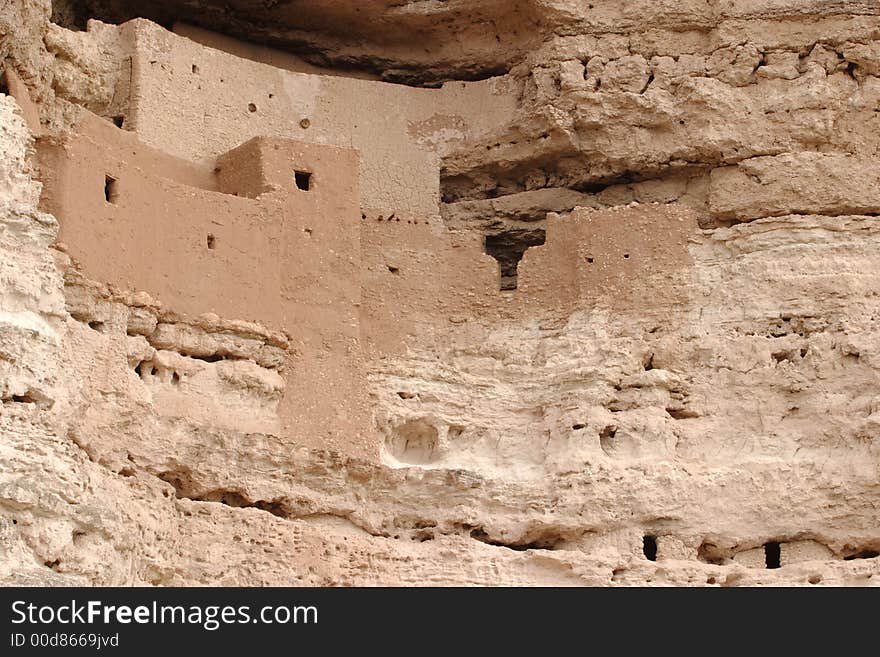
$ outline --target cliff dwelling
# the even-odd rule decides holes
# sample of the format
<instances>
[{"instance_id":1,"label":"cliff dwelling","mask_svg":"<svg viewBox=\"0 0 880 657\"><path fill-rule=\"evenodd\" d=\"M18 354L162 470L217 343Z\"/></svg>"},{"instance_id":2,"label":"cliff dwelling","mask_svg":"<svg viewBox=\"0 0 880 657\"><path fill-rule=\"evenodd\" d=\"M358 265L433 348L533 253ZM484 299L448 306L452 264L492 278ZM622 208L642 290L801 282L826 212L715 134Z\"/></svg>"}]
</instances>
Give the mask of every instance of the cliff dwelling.
<instances>
[{"instance_id":1,"label":"cliff dwelling","mask_svg":"<svg viewBox=\"0 0 880 657\"><path fill-rule=\"evenodd\" d=\"M576 9L534 0L500 3L371 3L361 15L251 6L232 23L204 3L24 0L0 10L0 432L3 436L0 580L8 584L141 586L290 585L790 586L875 585L880 581L880 437L878 250L880 243L880 8L857 0L832 4L781 0L768 10L746 1L687 2L687 17L665 3L600 0ZM364 31L366 15L384 30Z\"/></svg>"}]
</instances>

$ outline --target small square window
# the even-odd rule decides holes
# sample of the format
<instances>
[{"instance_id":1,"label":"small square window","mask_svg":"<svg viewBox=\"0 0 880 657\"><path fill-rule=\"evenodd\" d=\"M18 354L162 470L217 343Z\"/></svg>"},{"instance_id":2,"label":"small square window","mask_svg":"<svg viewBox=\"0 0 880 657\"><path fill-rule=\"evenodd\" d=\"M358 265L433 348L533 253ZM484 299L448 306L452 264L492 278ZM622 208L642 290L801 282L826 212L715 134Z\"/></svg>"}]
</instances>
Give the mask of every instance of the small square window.
<instances>
[{"instance_id":1,"label":"small square window","mask_svg":"<svg viewBox=\"0 0 880 657\"><path fill-rule=\"evenodd\" d=\"M294 176L295 182L298 189L305 191L309 191L311 187L311 179L312 175L310 172L302 171L295 171Z\"/></svg>"}]
</instances>

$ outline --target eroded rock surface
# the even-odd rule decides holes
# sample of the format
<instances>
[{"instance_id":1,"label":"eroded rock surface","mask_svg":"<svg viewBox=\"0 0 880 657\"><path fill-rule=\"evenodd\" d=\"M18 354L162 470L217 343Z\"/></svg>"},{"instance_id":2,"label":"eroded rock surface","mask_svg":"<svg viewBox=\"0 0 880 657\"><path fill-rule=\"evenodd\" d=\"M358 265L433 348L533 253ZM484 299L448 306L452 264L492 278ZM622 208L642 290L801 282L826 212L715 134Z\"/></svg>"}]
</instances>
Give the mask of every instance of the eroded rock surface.
<instances>
[{"instance_id":1,"label":"eroded rock surface","mask_svg":"<svg viewBox=\"0 0 880 657\"><path fill-rule=\"evenodd\" d=\"M216 585L876 585L880 578L880 326L880 111L880 7L866 1L565 2L317 2L295 13L289 4L22 0L0 6L0 60L6 73L0 115L0 580L8 584Z\"/></svg>"}]
</instances>

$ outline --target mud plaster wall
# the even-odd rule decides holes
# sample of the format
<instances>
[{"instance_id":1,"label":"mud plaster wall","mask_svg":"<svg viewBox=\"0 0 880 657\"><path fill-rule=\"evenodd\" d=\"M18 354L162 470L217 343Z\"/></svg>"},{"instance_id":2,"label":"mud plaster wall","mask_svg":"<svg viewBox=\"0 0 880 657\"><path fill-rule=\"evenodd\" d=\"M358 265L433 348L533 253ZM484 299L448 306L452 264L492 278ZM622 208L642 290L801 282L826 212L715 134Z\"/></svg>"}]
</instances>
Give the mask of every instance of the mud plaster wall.
<instances>
[{"instance_id":1,"label":"mud plaster wall","mask_svg":"<svg viewBox=\"0 0 880 657\"><path fill-rule=\"evenodd\" d=\"M546 244L527 249L519 266L519 288L514 294L523 304L523 313L535 313L544 308L552 308L567 315L578 309L601 307L620 311L685 302L680 293L682 283L687 283L693 263L687 244L697 233L697 214L682 206L653 204L628 208L614 208L606 210L578 209L564 215L553 214L548 218Z\"/></svg>"},{"instance_id":2,"label":"mud plaster wall","mask_svg":"<svg viewBox=\"0 0 880 657\"><path fill-rule=\"evenodd\" d=\"M295 344L285 368L286 390L279 411L283 425L295 435L327 447L343 439L348 452L363 453L358 426L364 426L365 389L357 346L359 329L356 312L360 297L357 269L360 248L356 153L347 150L272 139L255 139L223 156L217 167L207 168L187 163L139 144L133 135L93 116L81 122L79 131L61 143L45 139L39 147L44 181L43 206L62 218L59 239L88 277L126 289L145 290L175 311L191 316L209 313L260 323L288 333ZM256 199L233 194L247 190L249 180L214 174L223 171L258 172L257 188L270 190ZM294 171L311 172L309 190L298 189Z\"/></svg>"},{"instance_id":3,"label":"mud plaster wall","mask_svg":"<svg viewBox=\"0 0 880 657\"><path fill-rule=\"evenodd\" d=\"M144 142L161 150L192 160L211 159L253 136L281 136L314 143L332 144L356 149L361 153L360 178L362 204L366 212L427 217L439 215L439 143L451 144L479 136L512 120L517 95L514 85L502 78L472 83L449 83L440 89L420 89L366 80L292 72L232 55L169 32L147 21L137 20L125 25L136 32L130 117L131 125ZM229 39L203 39L224 45Z\"/></svg>"}]
</instances>

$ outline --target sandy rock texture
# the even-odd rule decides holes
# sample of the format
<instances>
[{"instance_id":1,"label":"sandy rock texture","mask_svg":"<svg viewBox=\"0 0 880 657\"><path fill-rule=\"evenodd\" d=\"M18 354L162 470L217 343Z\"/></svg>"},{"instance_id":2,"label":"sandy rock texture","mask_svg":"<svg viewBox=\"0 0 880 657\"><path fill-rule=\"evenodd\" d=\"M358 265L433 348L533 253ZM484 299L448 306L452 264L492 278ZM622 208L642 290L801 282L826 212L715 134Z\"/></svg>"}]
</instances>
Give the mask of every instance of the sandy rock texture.
<instances>
[{"instance_id":1,"label":"sandy rock texture","mask_svg":"<svg viewBox=\"0 0 880 657\"><path fill-rule=\"evenodd\" d=\"M877 586L880 576L880 9L872 0L712 0L708 2L540 0L358 4L325 0L295 12L288 3L11 0L0 4L0 65L24 84L41 124L25 123L25 98L5 83L0 105L0 583L44 585L793 585ZM376 269L396 281L408 274L364 248L358 307L362 336L345 347L364 378L370 418L360 430L375 448L375 458L302 440L279 419L300 354L299 337L247 317L184 313L153 293L94 279L57 235L62 220L43 211L33 138L62 138L88 111L111 121L125 113L132 85L130 28L108 23L137 17L187 23L277 46L330 73L427 86L493 77L517 102L488 127L431 132L439 174L429 197L440 200L424 231L439 245L447 234L482 245L501 267L492 288L461 310L435 289L394 292L374 282ZM369 327L384 312L407 329L377 337ZM442 284L463 289L472 282L452 273Z\"/></svg>"}]
</instances>

